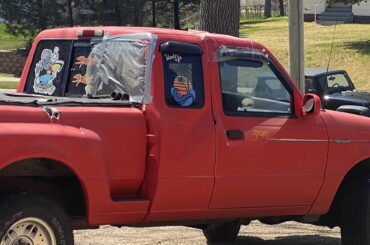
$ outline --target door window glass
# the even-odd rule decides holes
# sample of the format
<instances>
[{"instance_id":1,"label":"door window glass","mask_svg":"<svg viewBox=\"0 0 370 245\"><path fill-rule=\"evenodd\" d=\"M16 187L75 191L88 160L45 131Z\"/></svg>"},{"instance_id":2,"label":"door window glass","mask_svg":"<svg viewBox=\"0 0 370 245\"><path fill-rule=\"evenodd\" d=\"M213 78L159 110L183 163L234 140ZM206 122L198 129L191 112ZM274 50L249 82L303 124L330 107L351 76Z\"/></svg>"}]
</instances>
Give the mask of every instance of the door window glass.
<instances>
[{"instance_id":1,"label":"door window glass","mask_svg":"<svg viewBox=\"0 0 370 245\"><path fill-rule=\"evenodd\" d=\"M291 114L292 95L289 92L289 87L280 80L269 66L269 64L263 61L245 60L228 60L219 63L222 89L222 99L224 112L229 115L233 115L240 116L257 113L261 114L265 113L270 114Z\"/></svg>"}]
</instances>

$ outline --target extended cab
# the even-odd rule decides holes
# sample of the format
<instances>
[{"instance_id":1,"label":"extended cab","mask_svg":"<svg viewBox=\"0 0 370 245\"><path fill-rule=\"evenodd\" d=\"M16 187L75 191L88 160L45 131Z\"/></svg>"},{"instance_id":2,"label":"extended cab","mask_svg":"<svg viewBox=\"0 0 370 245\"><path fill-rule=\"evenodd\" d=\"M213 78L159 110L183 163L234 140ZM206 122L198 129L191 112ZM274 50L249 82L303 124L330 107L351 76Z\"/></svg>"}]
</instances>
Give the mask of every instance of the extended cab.
<instances>
[{"instance_id":1,"label":"extended cab","mask_svg":"<svg viewBox=\"0 0 370 245\"><path fill-rule=\"evenodd\" d=\"M369 186L370 162L370 118L332 111L322 111L319 97L312 94L303 96L282 66L265 47L250 40L202 32L122 27L80 27L44 31L37 36L25 66L17 93L0 95L0 244L73 244L73 229L90 228L105 224L119 226L184 225L201 228L209 242L230 242L236 238L240 227L256 219L271 225L290 220L332 227L340 226L342 230L343 244L370 244L368 225L370 221Z\"/></svg>"}]
</instances>

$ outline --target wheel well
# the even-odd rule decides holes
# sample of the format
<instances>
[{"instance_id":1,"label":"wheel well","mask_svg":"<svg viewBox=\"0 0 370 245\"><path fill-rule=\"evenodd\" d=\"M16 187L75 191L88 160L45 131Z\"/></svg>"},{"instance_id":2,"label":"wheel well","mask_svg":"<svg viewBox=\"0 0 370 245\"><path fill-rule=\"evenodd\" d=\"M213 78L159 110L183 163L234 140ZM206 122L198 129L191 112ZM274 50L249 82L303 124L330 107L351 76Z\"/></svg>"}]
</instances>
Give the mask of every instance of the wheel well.
<instances>
[{"instance_id":1,"label":"wheel well","mask_svg":"<svg viewBox=\"0 0 370 245\"><path fill-rule=\"evenodd\" d=\"M362 161L352 168L346 175L342 181L335 196L330 209L328 213L320 218L319 224L331 227L340 226L341 218L341 206L342 202L345 197L345 193L354 181L354 180L359 178L364 177L370 174L370 158Z\"/></svg>"},{"instance_id":2,"label":"wheel well","mask_svg":"<svg viewBox=\"0 0 370 245\"><path fill-rule=\"evenodd\" d=\"M69 217L86 217L86 206L83 189L78 179L71 170L62 163L51 159L41 158L35 158L18 161L8 166L0 171L0 195L10 195L19 192L28 192L40 194L54 201L62 207Z\"/></svg>"}]
</instances>

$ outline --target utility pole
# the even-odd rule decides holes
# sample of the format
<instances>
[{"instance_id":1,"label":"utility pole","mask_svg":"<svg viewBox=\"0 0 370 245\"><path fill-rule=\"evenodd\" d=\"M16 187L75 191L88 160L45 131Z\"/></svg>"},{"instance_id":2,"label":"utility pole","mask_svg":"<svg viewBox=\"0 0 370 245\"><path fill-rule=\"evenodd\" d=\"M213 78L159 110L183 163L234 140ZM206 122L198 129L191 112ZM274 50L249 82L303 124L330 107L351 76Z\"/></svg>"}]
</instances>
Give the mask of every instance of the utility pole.
<instances>
[{"instance_id":1,"label":"utility pole","mask_svg":"<svg viewBox=\"0 0 370 245\"><path fill-rule=\"evenodd\" d=\"M304 19L303 4L303 0L289 0L289 67L290 73L293 79L297 84L299 88L303 94L305 93L304 66Z\"/></svg>"}]
</instances>

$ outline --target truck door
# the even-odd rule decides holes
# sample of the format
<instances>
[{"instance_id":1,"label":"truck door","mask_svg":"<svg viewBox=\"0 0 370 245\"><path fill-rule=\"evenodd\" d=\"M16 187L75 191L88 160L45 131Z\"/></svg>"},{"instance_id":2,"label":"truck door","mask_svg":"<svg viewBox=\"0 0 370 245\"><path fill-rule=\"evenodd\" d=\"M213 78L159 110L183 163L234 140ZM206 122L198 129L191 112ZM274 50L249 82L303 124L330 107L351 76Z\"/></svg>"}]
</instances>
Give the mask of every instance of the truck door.
<instances>
[{"instance_id":1,"label":"truck door","mask_svg":"<svg viewBox=\"0 0 370 245\"><path fill-rule=\"evenodd\" d=\"M216 121L216 158L215 187L210 207L214 209L225 208L274 207L295 206L308 208L313 202L321 186L324 174L328 144L328 137L325 127L319 115L305 118L296 118L294 110L293 101L293 88L277 67L265 56L256 54L248 55L247 51L241 51L241 57L237 57L238 49L232 52L225 52L219 61L211 64L213 72L213 108Z\"/></svg>"}]
</instances>

